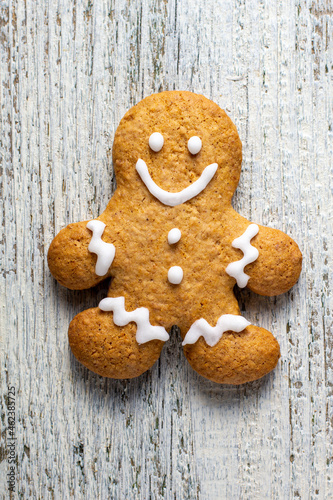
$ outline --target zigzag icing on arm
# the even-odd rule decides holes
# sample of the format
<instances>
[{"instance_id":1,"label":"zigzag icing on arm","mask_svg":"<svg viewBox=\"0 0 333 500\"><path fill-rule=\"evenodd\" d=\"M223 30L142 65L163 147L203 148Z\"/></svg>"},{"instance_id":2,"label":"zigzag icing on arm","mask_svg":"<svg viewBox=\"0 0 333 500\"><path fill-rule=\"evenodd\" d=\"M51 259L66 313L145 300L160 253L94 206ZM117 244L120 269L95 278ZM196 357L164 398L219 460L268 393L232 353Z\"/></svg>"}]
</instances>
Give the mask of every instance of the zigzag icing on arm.
<instances>
[{"instance_id":1,"label":"zigzag icing on arm","mask_svg":"<svg viewBox=\"0 0 333 500\"><path fill-rule=\"evenodd\" d=\"M136 339L139 345L155 339L165 341L169 340L169 336L167 332L163 327L151 325L149 319L149 310L144 307L138 308L133 311L127 312L125 309L125 298L123 297L111 298L109 297L104 299L99 303L99 307L102 311L113 312L113 322L118 326L124 326L134 321L137 325Z\"/></svg>"},{"instance_id":2,"label":"zigzag icing on arm","mask_svg":"<svg viewBox=\"0 0 333 500\"><path fill-rule=\"evenodd\" d=\"M115 255L115 248L113 244L107 243L101 239L103 233L106 226L104 223L98 220L92 220L87 223L87 228L92 231L93 235L89 245L88 249L91 253L95 253L97 256L97 260L95 270L96 275L100 276L104 276L108 271L114 259Z\"/></svg>"},{"instance_id":3,"label":"zigzag icing on arm","mask_svg":"<svg viewBox=\"0 0 333 500\"><path fill-rule=\"evenodd\" d=\"M202 318L194 322L187 333L182 344L183 346L196 343L199 338L203 336L207 344L212 347L212 346L216 345L221 338L224 332L229 331L233 331L238 333L245 329L251 323L241 316L228 314L224 314L219 318L215 327L212 327L206 320Z\"/></svg>"},{"instance_id":4,"label":"zigzag icing on arm","mask_svg":"<svg viewBox=\"0 0 333 500\"><path fill-rule=\"evenodd\" d=\"M219 164L215 163L209 165L204 169L201 175L195 182L184 189L176 193L166 191L159 187L152 179L150 175L146 164L142 159L138 159L136 165L136 169L141 179L152 195L165 205L170 206L174 206L179 205L187 201L196 196L204 190L213 177Z\"/></svg>"},{"instance_id":5,"label":"zigzag icing on arm","mask_svg":"<svg viewBox=\"0 0 333 500\"><path fill-rule=\"evenodd\" d=\"M232 246L241 250L244 254L243 259L231 263L227 266L226 271L228 275L236 279L237 284L240 288L244 288L247 284L250 277L244 271L245 266L255 261L259 257L259 252L250 242L253 237L258 234L259 230L258 225L254 224L250 224L246 230L241 236L237 238L232 242Z\"/></svg>"}]
</instances>

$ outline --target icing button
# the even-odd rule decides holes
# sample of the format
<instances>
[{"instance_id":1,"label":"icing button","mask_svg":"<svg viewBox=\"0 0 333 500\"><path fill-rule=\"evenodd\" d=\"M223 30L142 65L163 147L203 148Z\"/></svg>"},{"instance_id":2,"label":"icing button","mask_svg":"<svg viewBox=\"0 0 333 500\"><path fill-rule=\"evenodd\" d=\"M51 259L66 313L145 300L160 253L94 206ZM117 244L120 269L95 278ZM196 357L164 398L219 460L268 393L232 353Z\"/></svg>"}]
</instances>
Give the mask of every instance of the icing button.
<instances>
[{"instance_id":1,"label":"icing button","mask_svg":"<svg viewBox=\"0 0 333 500\"><path fill-rule=\"evenodd\" d=\"M174 266L170 268L168 272L168 279L171 284L180 284L183 278L183 271L181 267L177 266Z\"/></svg>"},{"instance_id":2,"label":"icing button","mask_svg":"<svg viewBox=\"0 0 333 500\"><path fill-rule=\"evenodd\" d=\"M168 234L168 242L171 246L172 245L176 243L180 240L181 236L181 232L178 228L174 228L170 230Z\"/></svg>"}]
</instances>

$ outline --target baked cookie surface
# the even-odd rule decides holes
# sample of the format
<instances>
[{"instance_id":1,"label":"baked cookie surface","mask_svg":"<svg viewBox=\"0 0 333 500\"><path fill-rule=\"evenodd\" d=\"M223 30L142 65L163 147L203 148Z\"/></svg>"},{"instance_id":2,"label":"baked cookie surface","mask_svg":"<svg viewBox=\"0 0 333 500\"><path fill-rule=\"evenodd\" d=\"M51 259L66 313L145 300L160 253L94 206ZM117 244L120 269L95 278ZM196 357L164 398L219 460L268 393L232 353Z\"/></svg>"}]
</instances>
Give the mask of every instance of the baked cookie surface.
<instances>
[{"instance_id":1,"label":"baked cookie surface","mask_svg":"<svg viewBox=\"0 0 333 500\"><path fill-rule=\"evenodd\" d=\"M280 355L279 345L271 333L246 321L241 314L232 290L236 282L262 295L277 295L291 289L300 274L302 258L297 243L280 231L250 223L231 208L231 199L239 181L242 157L240 140L235 126L222 109L201 95L179 91L171 91L149 96L129 110L121 121L116 132L113 147L113 161L117 182L117 188L105 211L95 220L70 224L55 237L49 249L48 260L51 272L62 285L72 289L90 288L105 278L113 277L107 298L102 300L98 307L84 311L73 319L69 328L69 341L74 354L85 366L101 375L114 378L130 378L140 375L155 363L173 325L179 326L184 340L184 353L193 368L203 376L219 383L239 384L259 378L275 368Z\"/></svg>"}]
</instances>

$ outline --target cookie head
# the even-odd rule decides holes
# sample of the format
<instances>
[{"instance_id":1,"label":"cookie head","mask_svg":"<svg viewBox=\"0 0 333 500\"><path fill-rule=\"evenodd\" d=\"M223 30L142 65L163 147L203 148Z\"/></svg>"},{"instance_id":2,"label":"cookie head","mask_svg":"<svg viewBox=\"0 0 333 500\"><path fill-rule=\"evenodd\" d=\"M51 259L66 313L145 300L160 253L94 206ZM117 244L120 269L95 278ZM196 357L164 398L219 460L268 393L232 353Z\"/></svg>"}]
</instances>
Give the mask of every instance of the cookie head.
<instances>
[{"instance_id":1,"label":"cookie head","mask_svg":"<svg viewBox=\"0 0 333 500\"><path fill-rule=\"evenodd\" d=\"M165 195L166 204L173 206L197 197L197 195L209 190L211 196L217 196L229 203L238 183L241 167L241 143L235 126L223 110L216 104L204 97L190 92L166 91L146 98L129 110L121 121L116 133L113 149L113 157L118 186L127 187L135 182L138 198L150 192L149 200L153 197L164 203L164 197L159 198L158 193L171 193L170 197ZM177 197L172 194L186 191L183 196Z\"/></svg>"}]
</instances>

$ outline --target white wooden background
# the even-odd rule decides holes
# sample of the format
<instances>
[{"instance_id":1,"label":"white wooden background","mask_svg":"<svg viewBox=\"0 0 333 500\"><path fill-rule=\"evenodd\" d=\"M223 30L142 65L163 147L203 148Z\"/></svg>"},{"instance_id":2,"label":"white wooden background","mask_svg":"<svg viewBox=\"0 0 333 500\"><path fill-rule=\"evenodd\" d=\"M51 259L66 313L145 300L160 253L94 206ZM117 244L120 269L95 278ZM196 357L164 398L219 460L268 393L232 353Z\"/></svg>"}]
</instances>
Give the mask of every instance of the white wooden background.
<instances>
[{"instance_id":1,"label":"white wooden background","mask_svg":"<svg viewBox=\"0 0 333 500\"><path fill-rule=\"evenodd\" d=\"M2 396L0 496L8 499L5 428L7 423L6 396L8 386L16 386L17 490L13 498L36 499L274 499L333 499L333 412L332 257L333 16L331 0L29 0L0 0L1 226L1 392ZM264 298L245 291L239 296L242 310L251 321L273 331L281 344L282 357L276 370L262 380L239 387L220 386L198 377L186 363L176 331L152 371L133 381L105 380L79 365L68 350L67 327L74 314L95 304L106 295L106 283L91 291L73 292L60 287L49 274L46 259L48 247L55 234L68 223L97 217L112 194L111 146L118 121L129 107L153 92L182 88L204 94L225 109L237 125L243 144L244 158L241 182L233 202L238 211L252 220L284 230L297 240L305 256L301 279L291 292L277 298Z\"/></svg>"}]
</instances>

